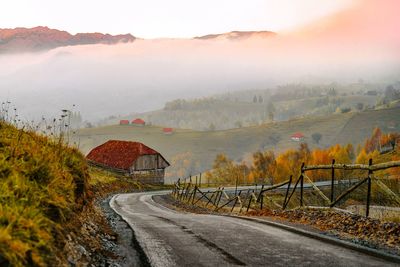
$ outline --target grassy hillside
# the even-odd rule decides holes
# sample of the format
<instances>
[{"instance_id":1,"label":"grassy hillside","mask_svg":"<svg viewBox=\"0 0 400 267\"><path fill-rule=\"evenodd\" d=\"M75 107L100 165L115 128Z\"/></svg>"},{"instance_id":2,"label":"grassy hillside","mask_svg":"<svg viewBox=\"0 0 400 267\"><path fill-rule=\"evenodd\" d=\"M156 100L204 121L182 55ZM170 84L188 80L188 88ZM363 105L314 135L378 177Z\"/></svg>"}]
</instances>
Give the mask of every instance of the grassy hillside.
<instances>
[{"instance_id":1,"label":"grassy hillside","mask_svg":"<svg viewBox=\"0 0 400 267\"><path fill-rule=\"evenodd\" d=\"M196 130L208 130L213 129L222 130L236 128L243 126L251 126L272 121L284 121L305 116L319 116L332 114L339 110L351 109L355 111L373 108L381 97L381 93L376 95L366 95L366 89L379 87L365 84L347 85L311 85L291 84L274 89L266 90L252 90L231 92L204 98L192 99L177 99L166 103L163 109L121 117L113 117L100 123L102 125L117 124L119 119L127 119L131 120L136 117L141 117L148 123L179 128L188 128Z\"/></svg>"},{"instance_id":2,"label":"grassy hillside","mask_svg":"<svg viewBox=\"0 0 400 267\"><path fill-rule=\"evenodd\" d=\"M400 132L400 107L388 109L366 111L361 113L356 113L346 124L334 140L334 143L350 143L355 144L363 142L371 133L375 127L379 127L381 129L385 132Z\"/></svg>"},{"instance_id":3,"label":"grassy hillside","mask_svg":"<svg viewBox=\"0 0 400 267\"><path fill-rule=\"evenodd\" d=\"M116 125L97 128L79 130L74 137L74 142L79 142L81 151L86 154L94 147L111 139L129 140L142 142L162 153L173 165L167 169L171 177L177 165L185 165L185 170L194 174L209 169L217 153L224 153L233 159L238 161L248 158L250 154L258 150L272 149L278 152L298 147L299 143L290 140L290 136L296 132L301 132L306 136L305 140L311 148L324 147L337 143L344 144L351 143L355 144L363 142L371 133L373 128L389 121L395 121L397 129L390 129L391 132L400 130L400 116L395 116L400 113L400 108L392 109L354 113L336 114L325 116L304 118L282 122L270 123L257 126L218 131L198 131L177 129L173 135L163 135L161 127L151 126L141 127ZM316 132L322 133L320 144L315 144L310 136ZM381 129L387 130L386 126ZM186 164L185 161L192 161Z\"/></svg>"},{"instance_id":4,"label":"grassy hillside","mask_svg":"<svg viewBox=\"0 0 400 267\"><path fill-rule=\"evenodd\" d=\"M7 124L0 122L0 265L23 266L39 266L46 265L54 255L56 241L60 242L60 235L61 225L69 219L72 213L81 208L86 200L87 188L89 176L83 155L76 149L69 148L60 143L49 140L32 132L20 130Z\"/></svg>"},{"instance_id":5,"label":"grassy hillside","mask_svg":"<svg viewBox=\"0 0 400 267\"><path fill-rule=\"evenodd\" d=\"M250 153L258 150L271 149L282 151L292 147L296 147L300 144L290 140L290 136L294 133L300 131L306 135L306 141L309 142L311 147L316 146L312 141L311 134L315 132L320 132L323 136L320 145L325 146L331 143L341 129L351 117L351 114L339 114L326 117L317 117L305 119L298 119L285 122L265 124L260 126L241 128L219 131L207 131L177 130L173 135L166 135L162 133L162 128L153 126L140 127L130 126L121 126L119 125L79 130L74 137L74 142L79 142L79 146L83 153L87 153L93 148L111 139L129 140L142 142L162 153L172 165L169 169L174 168L174 164L183 164L175 159L186 152L188 152L181 161L187 160L191 160L193 166L186 166L192 174L209 169L215 157L219 153L224 153L236 160L242 160Z\"/></svg>"}]
</instances>

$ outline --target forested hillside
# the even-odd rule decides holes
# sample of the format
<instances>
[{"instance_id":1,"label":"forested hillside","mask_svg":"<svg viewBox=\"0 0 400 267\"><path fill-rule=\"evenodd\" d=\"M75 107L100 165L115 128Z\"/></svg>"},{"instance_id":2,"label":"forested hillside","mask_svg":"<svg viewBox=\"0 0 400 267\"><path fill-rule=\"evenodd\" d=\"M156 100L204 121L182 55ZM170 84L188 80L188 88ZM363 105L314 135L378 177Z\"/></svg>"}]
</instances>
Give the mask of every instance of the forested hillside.
<instances>
[{"instance_id":1,"label":"forested hillside","mask_svg":"<svg viewBox=\"0 0 400 267\"><path fill-rule=\"evenodd\" d=\"M236 91L197 99L177 99L166 103L163 109L120 117L112 117L100 122L100 125L117 123L121 119L131 119L139 117L145 120L148 124L186 129L203 130L221 130L259 125L263 123L275 121L282 121L316 115L320 116L338 113L358 112L380 108L385 108L396 105L396 103L390 104L399 98L400 85L370 84L361 82L342 85L336 83L315 85L305 84L291 84L279 86L273 89Z\"/></svg>"}]
</instances>

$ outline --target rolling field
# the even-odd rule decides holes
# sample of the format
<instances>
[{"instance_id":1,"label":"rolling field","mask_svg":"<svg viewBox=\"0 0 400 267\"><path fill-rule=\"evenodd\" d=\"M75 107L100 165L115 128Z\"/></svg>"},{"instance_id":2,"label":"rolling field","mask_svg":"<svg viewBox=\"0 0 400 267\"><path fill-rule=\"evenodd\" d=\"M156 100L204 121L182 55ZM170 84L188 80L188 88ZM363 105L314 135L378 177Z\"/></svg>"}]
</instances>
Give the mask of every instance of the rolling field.
<instances>
[{"instance_id":1,"label":"rolling field","mask_svg":"<svg viewBox=\"0 0 400 267\"><path fill-rule=\"evenodd\" d=\"M164 135L161 127L151 126L140 127L136 126L122 126L118 125L84 129L79 130L73 137L72 142L78 143L81 151L86 154L93 148L111 139L134 141L139 141L159 151L170 161L175 156L187 152L192 154L192 160L198 162L202 171L210 169L217 153L223 153L238 161L249 159L252 153L258 150L271 149L278 153L287 149L299 147L299 142L290 141L290 136L296 132L301 132L306 136L304 141L308 143L311 148L326 147L336 143L344 144L351 143L355 145L363 142L366 137L370 135L374 127L379 126L385 131L399 131L400 121L400 108L355 113L337 114L320 117L311 117L281 122L264 124L259 126L248 127L219 131L198 131L178 129L171 135ZM319 145L314 143L310 135L316 132L322 133L322 138ZM391 129L387 127L389 122L395 122L397 129ZM278 136L279 142L273 141Z\"/></svg>"},{"instance_id":2,"label":"rolling field","mask_svg":"<svg viewBox=\"0 0 400 267\"><path fill-rule=\"evenodd\" d=\"M312 141L311 134L315 132L319 132L323 135L320 146L328 146L339 133L342 128L351 117L351 114L340 114L327 117L319 117L275 123L271 123L258 126L218 131L197 131L176 129L173 135L164 135L161 127L151 126L142 127L132 126L107 126L98 128L82 129L77 132L71 141L78 143L81 151L86 154L93 148L111 139L138 141L143 143L161 152L168 160L178 154L186 152L192 152L194 160L199 161L201 165L201 169L209 169L215 157L219 153L225 153L231 158L237 160L241 160L251 153L259 150L268 149L272 149L276 151L281 151L291 148L297 148L299 143L290 140L290 136L296 132L301 132L306 136L305 141L309 143L311 147L316 147ZM279 136L279 142L272 142L271 137Z\"/></svg>"},{"instance_id":3,"label":"rolling field","mask_svg":"<svg viewBox=\"0 0 400 267\"><path fill-rule=\"evenodd\" d=\"M368 136L369 138L374 128L377 127L381 128L385 132L400 132L400 106L395 108L386 109L378 110L371 110L356 114L350 118L346 124L340 132L334 139L334 143L349 143L356 144L364 141Z\"/></svg>"}]
</instances>

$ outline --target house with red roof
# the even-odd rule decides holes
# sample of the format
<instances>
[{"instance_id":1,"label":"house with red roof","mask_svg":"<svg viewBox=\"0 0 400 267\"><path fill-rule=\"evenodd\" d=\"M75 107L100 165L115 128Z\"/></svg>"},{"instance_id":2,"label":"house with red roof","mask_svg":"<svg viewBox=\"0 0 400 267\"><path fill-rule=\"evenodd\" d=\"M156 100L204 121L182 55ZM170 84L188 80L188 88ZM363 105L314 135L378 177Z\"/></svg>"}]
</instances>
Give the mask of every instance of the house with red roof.
<instances>
[{"instance_id":1,"label":"house with red roof","mask_svg":"<svg viewBox=\"0 0 400 267\"><path fill-rule=\"evenodd\" d=\"M123 125L129 125L129 120L120 120L120 123L118 124Z\"/></svg>"},{"instance_id":2,"label":"house with red roof","mask_svg":"<svg viewBox=\"0 0 400 267\"><path fill-rule=\"evenodd\" d=\"M132 121L132 125L139 126L143 126L145 125L145 121L144 120L140 118L137 118Z\"/></svg>"},{"instance_id":3,"label":"house with red roof","mask_svg":"<svg viewBox=\"0 0 400 267\"><path fill-rule=\"evenodd\" d=\"M163 133L167 135L169 135L173 133L173 128L163 128Z\"/></svg>"},{"instance_id":4,"label":"house with red roof","mask_svg":"<svg viewBox=\"0 0 400 267\"><path fill-rule=\"evenodd\" d=\"M303 141L305 136L301 133L300 132L296 132L298 133L293 133L295 134L291 135L291 140L298 142Z\"/></svg>"},{"instance_id":5,"label":"house with red roof","mask_svg":"<svg viewBox=\"0 0 400 267\"><path fill-rule=\"evenodd\" d=\"M165 169L170 165L166 159L157 151L139 142L112 140L110 140L105 143L92 149L86 157L88 161L91 165L103 168L123 175L130 176L135 180L139 182L153 184L163 184L164 182Z\"/></svg>"}]
</instances>

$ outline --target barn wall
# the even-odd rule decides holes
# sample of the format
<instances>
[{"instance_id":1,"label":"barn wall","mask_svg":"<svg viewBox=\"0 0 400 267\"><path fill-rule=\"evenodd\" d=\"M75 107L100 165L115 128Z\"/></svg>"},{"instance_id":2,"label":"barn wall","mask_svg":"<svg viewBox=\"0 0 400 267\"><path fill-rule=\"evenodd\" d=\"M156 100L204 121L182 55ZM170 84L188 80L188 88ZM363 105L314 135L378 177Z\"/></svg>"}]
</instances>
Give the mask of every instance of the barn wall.
<instances>
[{"instance_id":1,"label":"barn wall","mask_svg":"<svg viewBox=\"0 0 400 267\"><path fill-rule=\"evenodd\" d=\"M169 166L168 164L160 155L156 154L157 155L144 155L139 157L135 162L131 169L131 171L149 170L160 169L165 168Z\"/></svg>"},{"instance_id":2,"label":"barn wall","mask_svg":"<svg viewBox=\"0 0 400 267\"><path fill-rule=\"evenodd\" d=\"M135 181L147 184L164 184L164 176L165 172L164 169L156 169L158 170L138 171L134 171L131 175L131 176Z\"/></svg>"}]
</instances>

